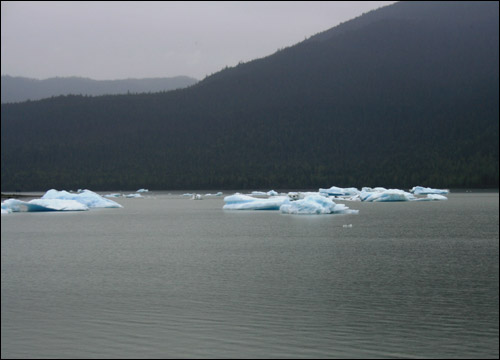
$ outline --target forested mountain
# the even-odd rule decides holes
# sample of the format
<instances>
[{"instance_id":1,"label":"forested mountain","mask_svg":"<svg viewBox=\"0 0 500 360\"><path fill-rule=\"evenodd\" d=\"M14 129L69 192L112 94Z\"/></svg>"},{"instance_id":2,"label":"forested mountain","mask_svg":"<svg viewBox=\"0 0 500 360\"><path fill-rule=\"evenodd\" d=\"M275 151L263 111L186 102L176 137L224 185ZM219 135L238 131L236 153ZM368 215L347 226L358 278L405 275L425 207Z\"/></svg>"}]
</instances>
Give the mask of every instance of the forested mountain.
<instances>
[{"instance_id":1,"label":"forested mountain","mask_svg":"<svg viewBox=\"0 0 500 360\"><path fill-rule=\"evenodd\" d=\"M88 95L92 96L116 94L141 93L167 91L186 87L195 84L198 80L185 76L162 78L128 79L118 80L95 80L87 78L77 77L58 77L41 80L23 77L14 77L6 75L1 75L1 103L16 102L20 102L28 100L37 100L54 96L67 95Z\"/></svg>"},{"instance_id":2,"label":"forested mountain","mask_svg":"<svg viewBox=\"0 0 500 360\"><path fill-rule=\"evenodd\" d=\"M335 186L368 186L499 187L499 2L401 2L369 13L267 57L225 69L188 88L164 93L92 97L68 96L1 106L1 159L2 190L32 190L89 188L95 190L148 188L152 189L209 188L311 188Z\"/></svg>"}]
</instances>

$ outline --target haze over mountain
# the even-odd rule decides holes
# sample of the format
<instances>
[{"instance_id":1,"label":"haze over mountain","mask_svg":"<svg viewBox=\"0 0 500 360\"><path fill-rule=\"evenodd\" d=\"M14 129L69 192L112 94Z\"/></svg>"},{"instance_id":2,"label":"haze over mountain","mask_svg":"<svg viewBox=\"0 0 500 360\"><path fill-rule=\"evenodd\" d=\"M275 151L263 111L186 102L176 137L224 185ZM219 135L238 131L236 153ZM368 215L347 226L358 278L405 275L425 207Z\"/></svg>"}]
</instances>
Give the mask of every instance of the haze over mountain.
<instances>
[{"instance_id":1,"label":"haze over mountain","mask_svg":"<svg viewBox=\"0 0 500 360\"><path fill-rule=\"evenodd\" d=\"M116 94L141 93L167 91L186 87L194 84L198 81L193 78L185 76L162 78L129 79L117 80L96 80L80 77L58 77L41 80L23 77L16 77L5 75L1 75L1 103L16 102L20 102L28 100L37 100L54 96L67 95L71 94L78 95L87 95L92 96Z\"/></svg>"},{"instance_id":2,"label":"haze over mountain","mask_svg":"<svg viewBox=\"0 0 500 360\"><path fill-rule=\"evenodd\" d=\"M45 190L49 188L134 189L145 187L152 189L211 188L308 188L336 186L369 186L498 187L499 107L499 2L411 2L399 3L371 12L267 57L225 69L188 88L164 93L92 97L68 96L27 103L2 105L2 140L1 144L2 190Z\"/></svg>"}]
</instances>

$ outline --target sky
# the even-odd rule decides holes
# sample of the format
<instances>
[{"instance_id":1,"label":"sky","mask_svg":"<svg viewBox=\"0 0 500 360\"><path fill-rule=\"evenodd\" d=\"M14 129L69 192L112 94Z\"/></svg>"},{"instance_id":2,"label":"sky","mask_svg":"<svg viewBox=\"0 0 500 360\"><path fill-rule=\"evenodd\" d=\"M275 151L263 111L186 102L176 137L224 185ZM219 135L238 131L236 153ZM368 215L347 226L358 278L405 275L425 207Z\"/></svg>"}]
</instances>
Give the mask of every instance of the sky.
<instances>
[{"instance_id":1,"label":"sky","mask_svg":"<svg viewBox=\"0 0 500 360\"><path fill-rule=\"evenodd\" d=\"M328 29L376 8L394 3L390 1L265 1L250 2L230 1L89 1L1 1L1 74L42 79L58 76L78 76L101 80L135 78L168 77L186 75L200 80L226 67L270 55L279 49L293 45L317 33Z\"/></svg>"}]
</instances>

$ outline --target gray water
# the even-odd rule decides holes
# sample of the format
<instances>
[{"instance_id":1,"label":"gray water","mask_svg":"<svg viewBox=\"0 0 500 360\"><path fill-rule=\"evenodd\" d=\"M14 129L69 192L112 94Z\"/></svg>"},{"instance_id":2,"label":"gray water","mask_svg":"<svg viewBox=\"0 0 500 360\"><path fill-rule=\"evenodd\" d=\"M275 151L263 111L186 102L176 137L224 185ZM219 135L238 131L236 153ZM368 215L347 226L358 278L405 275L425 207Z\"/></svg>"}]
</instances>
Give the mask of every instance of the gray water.
<instances>
[{"instance_id":1,"label":"gray water","mask_svg":"<svg viewBox=\"0 0 500 360\"><path fill-rule=\"evenodd\" d=\"M65 213L16 213L1 216L1 358L407 358L499 358L499 193L451 193L448 201L400 203L346 203L350 208L361 210L357 215L287 216L273 211L224 211L222 198L195 201L164 193L149 193L145 199L117 199L125 208Z\"/></svg>"}]
</instances>

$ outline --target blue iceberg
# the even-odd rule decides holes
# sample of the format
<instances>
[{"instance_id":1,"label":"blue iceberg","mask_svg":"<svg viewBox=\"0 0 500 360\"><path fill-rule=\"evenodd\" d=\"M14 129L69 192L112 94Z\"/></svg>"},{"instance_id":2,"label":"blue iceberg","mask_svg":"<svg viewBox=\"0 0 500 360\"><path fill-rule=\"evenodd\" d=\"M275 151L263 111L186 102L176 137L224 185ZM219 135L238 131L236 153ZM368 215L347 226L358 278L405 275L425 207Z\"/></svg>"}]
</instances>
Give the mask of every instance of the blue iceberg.
<instances>
[{"instance_id":1,"label":"blue iceberg","mask_svg":"<svg viewBox=\"0 0 500 360\"><path fill-rule=\"evenodd\" d=\"M356 214L360 211L350 209L346 206L342 204L337 204L331 199L318 194L316 195L308 195L299 200L293 200L287 199L280 207L280 212L287 214L304 214L308 215L313 214Z\"/></svg>"},{"instance_id":2,"label":"blue iceberg","mask_svg":"<svg viewBox=\"0 0 500 360\"><path fill-rule=\"evenodd\" d=\"M416 195L420 195L437 194L443 195L444 194L448 194L450 190L444 189L435 189L427 187L418 186L414 186L410 191L412 193Z\"/></svg>"},{"instance_id":3,"label":"blue iceberg","mask_svg":"<svg viewBox=\"0 0 500 360\"><path fill-rule=\"evenodd\" d=\"M111 200L105 198L89 190L81 190L77 193L70 193L64 190L60 191L54 190L56 189L51 189L45 193L42 197L42 199L52 199L69 200L73 200L85 205L90 208L121 208L121 205Z\"/></svg>"},{"instance_id":4,"label":"blue iceberg","mask_svg":"<svg viewBox=\"0 0 500 360\"><path fill-rule=\"evenodd\" d=\"M413 194L397 189L387 189L381 190L363 191L360 193L360 197L361 201L368 202L385 202L406 201L412 201L417 199Z\"/></svg>"},{"instance_id":5,"label":"blue iceberg","mask_svg":"<svg viewBox=\"0 0 500 360\"><path fill-rule=\"evenodd\" d=\"M48 199L34 199L26 202L16 199L8 199L1 203L2 214L17 212L35 212L58 211L84 211L89 210L89 207L81 203L74 200Z\"/></svg>"},{"instance_id":6,"label":"blue iceberg","mask_svg":"<svg viewBox=\"0 0 500 360\"><path fill-rule=\"evenodd\" d=\"M85 211L91 208L121 208L121 205L111 200L107 199L89 190L79 190L79 193L70 193L66 191L58 191L53 189L48 191L39 199L35 199L28 201L24 201L16 199L9 199L2 202L1 205L2 214L6 214L14 212L31 212L64 211Z\"/></svg>"},{"instance_id":7,"label":"blue iceberg","mask_svg":"<svg viewBox=\"0 0 500 360\"><path fill-rule=\"evenodd\" d=\"M258 198L238 193L224 198L225 204L222 209L229 210L279 210L285 214L357 214L359 210L352 210L342 204L337 204L331 199L316 193L305 193L302 199L292 196L272 196L268 198Z\"/></svg>"},{"instance_id":8,"label":"blue iceberg","mask_svg":"<svg viewBox=\"0 0 500 360\"><path fill-rule=\"evenodd\" d=\"M319 193L326 196L352 196L359 195L360 191L356 188L352 187L348 188L342 188L334 186L330 187L332 188L327 189L319 188Z\"/></svg>"},{"instance_id":9,"label":"blue iceberg","mask_svg":"<svg viewBox=\"0 0 500 360\"><path fill-rule=\"evenodd\" d=\"M226 203L223 207L223 209L228 210L279 210L281 205L289 198L286 196L276 196L269 198L257 198L250 196L237 193L236 194L228 196L224 198L224 202Z\"/></svg>"},{"instance_id":10,"label":"blue iceberg","mask_svg":"<svg viewBox=\"0 0 500 360\"><path fill-rule=\"evenodd\" d=\"M448 198L442 195L438 194L427 194L427 196L423 198L415 198L414 202L415 201L429 201L440 200L438 201L444 200L448 200Z\"/></svg>"}]
</instances>

